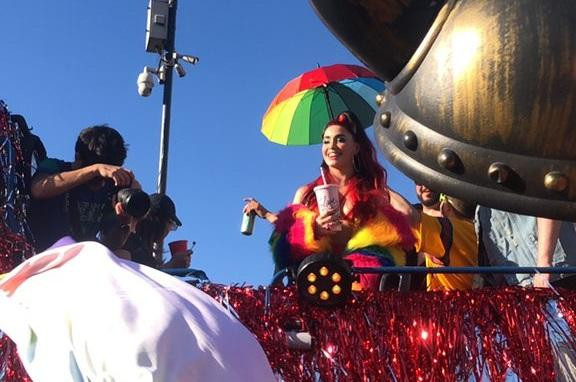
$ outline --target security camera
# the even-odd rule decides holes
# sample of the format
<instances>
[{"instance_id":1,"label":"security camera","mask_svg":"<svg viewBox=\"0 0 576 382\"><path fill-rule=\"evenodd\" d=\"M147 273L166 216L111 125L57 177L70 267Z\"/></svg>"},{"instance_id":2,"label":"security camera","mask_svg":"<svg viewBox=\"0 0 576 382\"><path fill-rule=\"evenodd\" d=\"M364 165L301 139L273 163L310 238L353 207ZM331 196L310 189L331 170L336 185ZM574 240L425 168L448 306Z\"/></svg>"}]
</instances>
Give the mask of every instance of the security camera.
<instances>
[{"instance_id":1,"label":"security camera","mask_svg":"<svg viewBox=\"0 0 576 382\"><path fill-rule=\"evenodd\" d=\"M181 58L185 61L189 63L194 65L198 63L199 62L199 58L194 56L188 55L180 55L180 59Z\"/></svg>"},{"instance_id":2,"label":"security camera","mask_svg":"<svg viewBox=\"0 0 576 382\"><path fill-rule=\"evenodd\" d=\"M177 73L179 77L184 77L186 74L186 72L184 68L177 62L176 62L175 66L174 66Z\"/></svg>"},{"instance_id":3,"label":"security camera","mask_svg":"<svg viewBox=\"0 0 576 382\"><path fill-rule=\"evenodd\" d=\"M166 69L165 65L161 65L157 71L156 73L158 77L160 85L161 84L163 84L165 80L166 76Z\"/></svg>"},{"instance_id":4,"label":"security camera","mask_svg":"<svg viewBox=\"0 0 576 382\"><path fill-rule=\"evenodd\" d=\"M140 73L137 80L138 92L140 96L147 97L150 95L155 84L154 75L153 76L154 70L148 67L145 67L142 73Z\"/></svg>"}]
</instances>

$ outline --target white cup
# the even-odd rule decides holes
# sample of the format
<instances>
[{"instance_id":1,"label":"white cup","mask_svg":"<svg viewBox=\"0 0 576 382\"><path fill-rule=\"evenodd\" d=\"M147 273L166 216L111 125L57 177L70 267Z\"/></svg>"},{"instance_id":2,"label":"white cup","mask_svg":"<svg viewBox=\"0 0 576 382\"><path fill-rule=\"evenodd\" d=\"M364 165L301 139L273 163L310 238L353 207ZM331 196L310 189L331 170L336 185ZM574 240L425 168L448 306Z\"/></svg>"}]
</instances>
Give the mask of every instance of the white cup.
<instances>
[{"instance_id":1,"label":"white cup","mask_svg":"<svg viewBox=\"0 0 576 382\"><path fill-rule=\"evenodd\" d=\"M334 215L336 219L340 219L340 213L339 186L334 184L328 184L324 185L316 186L314 189L320 214L327 213L332 211L336 211L335 215ZM327 229L334 231L340 231L342 227L340 222L336 222L331 224Z\"/></svg>"}]
</instances>

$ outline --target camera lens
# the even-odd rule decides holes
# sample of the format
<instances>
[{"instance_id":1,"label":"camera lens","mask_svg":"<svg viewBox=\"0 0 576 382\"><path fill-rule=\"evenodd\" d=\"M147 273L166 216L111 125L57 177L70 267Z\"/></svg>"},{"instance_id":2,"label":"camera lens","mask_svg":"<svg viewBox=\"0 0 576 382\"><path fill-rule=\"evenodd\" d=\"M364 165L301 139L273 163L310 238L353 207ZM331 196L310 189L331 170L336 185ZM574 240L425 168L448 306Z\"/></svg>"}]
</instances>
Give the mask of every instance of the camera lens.
<instances>
[{"instance_id":1,"label":"camera lens","mask_svg":"<svg viewBox=\"0 0 576 382\"><path fill-rule=\"evenodd\" d=\"M135 218L139 218L143 216L148 212L150 205L150 200L148 194L141 190L137 189L122 189L117 192L117 201L122 204L125 212L129 215Z\"/></svg>"}]
</instances>

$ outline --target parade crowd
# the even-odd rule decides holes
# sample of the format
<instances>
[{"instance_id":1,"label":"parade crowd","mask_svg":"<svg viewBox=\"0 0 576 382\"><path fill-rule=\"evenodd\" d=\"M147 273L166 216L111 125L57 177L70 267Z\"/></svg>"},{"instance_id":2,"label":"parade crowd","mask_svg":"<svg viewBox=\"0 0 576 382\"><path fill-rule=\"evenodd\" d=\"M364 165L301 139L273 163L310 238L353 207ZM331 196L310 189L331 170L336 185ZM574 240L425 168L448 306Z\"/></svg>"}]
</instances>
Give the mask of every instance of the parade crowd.
<instances>
[{"instance_id":1,"label":"parade crowd","mask_svg":"<svg viewBox=\"0 0 576 382\"><path fill-rule=\"evenodd\" d=\"M123 166L127 153L126 143L118 131L106 125L88 127L81 131L76 141L74 161L68 162L53 158L43 158L38 164L31 179L30 189L31 201L28 215L35 251L39 253L49 248L63 237L70 237L75 241L99 241L120 257L156 268L187 268L190 264L191 250L176 251L168 261L164 261L161 248L156 248L155 243L161 242L170 232L182 225L173 202L169 196L156 193L149 195L141 190L141 186L133 172Z\"/></svg>"},{"instance_id":2,"label":"parade crowd","mask_svg":"<svg viewBox=\"0 0 576 382\"><path fill-rule=\"evenodd\" d=\"M292 204L278 213L271 212L254 198L249 198L243 212L251 212L275 225L271 241L276 268L295 267L307 255L326 252L335 253L350 261L355 267L422 265L427 267L522 266L542 267L575 265L576 235L574 224L543 218L520 215L476 205L473 201L459 199L435 191L422 184L415 184L415 190L420 203L413 205L386 184L386 172L377 161L375 150L354 113L345 112L326 124L322 144L322 176L297 190ZM513 285L544 287L552 285L574 288L574 278L540 273L535 275L510 273L506 275L440 274L427 274L426 281L414 275L410 283L413 290L467 290L475 287ZM340 207L331 211L319 211L313 188L326 182L339 185ZM359 289L378 289L386 286L379 275L363 275L354 286Z\"/></svg>"},{"instance_id":3,"label":"parade crowd","mask_svg":"<svg viewBox=\"0 0 576 382\"><path fill-rule=\"evenodd\" d=\"M77 139L73 163L47 157L44 150L38 150L27 188L31 199L26 213L36 255L0 279L1 327L17 345L20 356L35 350L35 356L22 361L32 380L61 380L67 375L105 381L108 375L126 375L125 380L140 380L143 375L154 375L157 380L188 380L192 374L203 380L275 380L265 352L252 334L224 306L204 293L152 268L189 268L191 250L183 247L164 260L162 244L168 233L182 225L173 202L167 195L145 193L133 172L123 166L128 151L119 131L103 124L82 129ZM296 190L292 203L278 212L270 211L254 198L247 198L243 213L263 218L274 227L269 243L276 269L294 269L311 254L328 254L346 259L352 266L361 268L416 266L434 267L517 266L570 266L576 244L574 224L490 209L434 191L423 184L414 184L419 203L414 205L388 186L385 169L378 163L375 149L353 112L343 112L327 123L322 135L320 176ZM355 275L353 291L389 289L439 291L464 290L486 286L518 285L540 287L573 287L573 278L540 274L533 276L513 273L500 276L433 272L421 278L413 274L408 287L392 277L374 273ZM13 362L18 380L27 380L10 342L0 336L6 349L3 362ZM334 203L328 207L318 190L335 189ZM153 358L154 366L134 361L143 354ZM110 343L132 344L112 353ZM107 361L100 364L89 362L95 356ZM70 353L77 367L68 370ZM208 352L205 343L215 344ZM165 345L170 351L157 351ZM33 317L47 317L39 321Z\"/></svg>"},{"instance_id":4,"label":"parade crowd","mask_svg":"<svg viewBox=\"0 0 576 382\"><path fill-rule=\"evenodd\" d=\"M378 163L375 149L355 115L346 111L330 121L323 130L321 176L297 189L292 204L276 213L270 211L254 198L248 198L243 213L254 214L275 226L270 242L276 270L297 266L308 254L329 253L341 256L357 267L369 267L419 265L428 267L517 266L565 266L574 264L576 249L576 232L572 223L521 215L476 205L473 201L458 199L431 189L424 184L415 184L415 191L420 203L413 205L387 185L386 170ZM64 237L70 237L77 241L100 241L119 257L157 268L187 268L190 264L191 249L175 252L167 262L159 245L170 231L182 225L173 202L168 195L143 193L135 174L123 166L127 153L126 144L120 133L108 125L89 127L81 131L76 141L74 162L46 157L44 149L30 181L31 200L28 217L36 253L42 252ZM412 274L410 285L411 290L464 290L482 286L514 285L544 287L556 284L565 287L573 287L573 278L546 274L525 274L487 275L434 273L423 277ZM314 188L325 183L338 185L339 207L328 211L320 211ZM354 289L381 289L385 287L397 287L395 283L376 274L359 275ZM14 123L24 124L26 120L13 114Z\"/></svg>"}]
</instances>

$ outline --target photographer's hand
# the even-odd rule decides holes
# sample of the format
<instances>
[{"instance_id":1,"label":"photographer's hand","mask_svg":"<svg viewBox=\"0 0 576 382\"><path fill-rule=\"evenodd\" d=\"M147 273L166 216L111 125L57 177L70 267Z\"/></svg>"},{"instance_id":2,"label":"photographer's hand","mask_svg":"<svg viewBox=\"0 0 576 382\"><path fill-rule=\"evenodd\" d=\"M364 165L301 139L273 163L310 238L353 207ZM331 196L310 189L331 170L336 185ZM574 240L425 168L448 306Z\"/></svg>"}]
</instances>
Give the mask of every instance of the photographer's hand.
<instances>
[{"instance_id":1,"label":"photographer's hand","mask_svg":"<svg viewBox=\"0 0 576 382\"><path fill-rule=\"evenodd\" d=\"M106 164L95 164L91 166L97 172L100 177L114 180L114 185L118 187L131 187L134 181L134 174L129 170L119 166L110 165Z\"/></svg>"},{"instance_id":2,"label":"photographer's hand","mask_svg":"<svg viewBox=\"0 0 576 382\"><path fill-rule=\"evenodd\" d=\"M138 180L134 177L130 186L130 188L135 189L142 190L142 187Z\"/></svg>"},{"instance_id":3,"label":"photographer's hand","mask_svg":"<svg viewBox=\"0 0 576 382\"><path fill-rule=\"evenodd\" d=\"M116 187L131 187L134 181L134 174L129 170L118 166L103 164L95 164L85 167L77 168L69 171L65 171L53 174L38 173L32 181L31 190L32 197L36 199L45 199L60 195L80 185L85 184L99 178L102 179L112 179ZM136 181L135 184L140 185Z\"/></svg>"}]
</instances>

